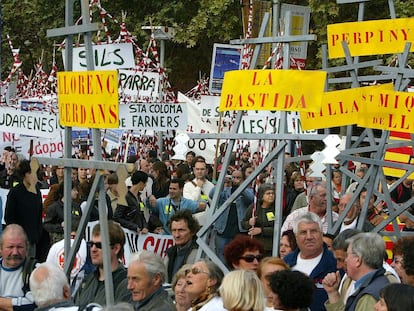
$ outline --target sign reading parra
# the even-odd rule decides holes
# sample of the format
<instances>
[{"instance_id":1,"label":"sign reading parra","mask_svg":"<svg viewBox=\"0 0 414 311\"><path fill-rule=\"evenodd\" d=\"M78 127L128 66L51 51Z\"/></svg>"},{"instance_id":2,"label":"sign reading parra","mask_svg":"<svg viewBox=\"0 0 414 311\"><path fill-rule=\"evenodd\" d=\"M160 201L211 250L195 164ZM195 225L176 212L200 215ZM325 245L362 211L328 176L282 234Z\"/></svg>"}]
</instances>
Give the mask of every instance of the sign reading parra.
<instances>
[{"instance_id":1,"label":"sign reading parra","mask_svg":"<svg viewBox=\"0 0 414 311\"><path fill-rule=\"evenodd\" d=\"M345 57L341 41L345 41L349 47L351 56L359 56L383 54L403 53L406 42L414 42L414 18L402 18L400 19L378 20L345 23L328 25L327 30L329 58L334 58ZM414 46L411 46L411 51L414 51Z\"/></svg>"},{"instance_id":2,"label":"sign reading parra","mask_svg":"<svg viewBox=\"0 0 414 311\"><path fill-rule=\"evenodd\" d=\"M326 79L326 72L322 71L294 70L236 70L225 73L220 104L220 111L239 110L266 110L299 111L312 111L316 112L320 110L321 103Z\"/></svg>"},{"instance_id":3,"label":"sign reading parra","mask_svg":"<svg viewBox=\"0 0 414 311\"><path fill-rule=\"evenodd\" d=\"M95 128L117 128L119 124L118 99L118 75L115 69L110 71L63 72L58 72L57 76L58 80L58 104L60 119L61 126L73 126Z\"/></svg>"}]
</instances>

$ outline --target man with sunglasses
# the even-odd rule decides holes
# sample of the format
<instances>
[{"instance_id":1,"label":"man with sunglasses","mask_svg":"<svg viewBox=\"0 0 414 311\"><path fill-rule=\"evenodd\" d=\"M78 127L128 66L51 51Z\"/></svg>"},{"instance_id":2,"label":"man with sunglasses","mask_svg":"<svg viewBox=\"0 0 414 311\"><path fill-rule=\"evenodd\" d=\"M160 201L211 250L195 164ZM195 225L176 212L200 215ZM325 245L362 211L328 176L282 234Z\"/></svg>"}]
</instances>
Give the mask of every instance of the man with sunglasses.
<instances>
[{"instance_id":1,"label":"man with sunglasses","mask_svg":"<svg viewBox=\"0 0 414 311\"><path fill-rule=\"evenodd\" d=\"M93 227L91 241L88 242L92 263L96 266L96 270L88 275L83 281L75 295L74 301L76 305L80 306L80 311L90 303L96 303L102 306L106 304L104 271L101 232L100 224L98 223ZM131 295L127 289L127 271L120 261L124 251L125 237L124 233L120 225L112 221L108 221L108 225L110 245L110 257L112 273L114 296L114 303L123 302L127 302Z\"/></svg>"}]
</instances>

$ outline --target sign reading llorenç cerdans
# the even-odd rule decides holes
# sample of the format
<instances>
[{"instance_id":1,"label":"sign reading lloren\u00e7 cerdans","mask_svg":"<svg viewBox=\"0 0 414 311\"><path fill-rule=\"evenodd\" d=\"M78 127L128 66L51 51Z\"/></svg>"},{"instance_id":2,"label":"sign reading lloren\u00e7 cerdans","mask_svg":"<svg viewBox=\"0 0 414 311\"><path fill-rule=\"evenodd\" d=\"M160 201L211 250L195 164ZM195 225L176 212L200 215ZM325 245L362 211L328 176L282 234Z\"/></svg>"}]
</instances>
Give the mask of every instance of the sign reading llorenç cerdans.
<instances>
[{"instance_id":1,"label":"sign reading lloren\u00e7 cerdans","mask_svg":"<svg viewBox=\"0 0 414 311\"><path fill-rule=\"evenodd\" d=\"M64 72L57 73L58 83L58 103L60 122L61 126L74 126L90 128L118 128L119 124L118 99L118 77L116 69L109 71Z\"/></svg>"},{"instance_id":2,"label":"sign reading lloren\u00e7 cerdans","mask_svg":"<svg viewBox=\"0 0 414 311\"><path fill-rule=\"evenodd\" d=\"M253 110L312 111L316 112L320 110L321 103L326 77L326 72L322 71L292 70L238 70L236 71L230 71L225 73L219 109L220 111L243 110Z\"/></svg>"},{"instance_id":3,"label":"sign reading lloren\u00e7 cerdans","mask_svg":"<svg viewBox=\"0 0 414 311\"><path fill-rule=\"evenodd\" d=\"M406 42L414 42L414 18L402 18L400 19L378 20L345 23L328 25L327 30L329 58L337 58L345 56L341 41L345 41L349 47L351 56L359 56L398 53L403 53ZM414 46L411 46L411 51L414 51Z\"/></svg>"},{"instance_id":4,"label":"sign reading lloren\u00e7 cerdans","mask_svg":"<svg viewBox=\"0 0 414 311\"><path fill-rule=\"evenodd\" d=\"M392 82L384 85L357 88L335 91L327 92L323 94L322 104L319 112L300 112L302 129L307 130L318 129L356 124L360 114L361 106L365 101L373 96L372 94L378 90L392 90L393 86Z\"/></svg>"}]
</instances>

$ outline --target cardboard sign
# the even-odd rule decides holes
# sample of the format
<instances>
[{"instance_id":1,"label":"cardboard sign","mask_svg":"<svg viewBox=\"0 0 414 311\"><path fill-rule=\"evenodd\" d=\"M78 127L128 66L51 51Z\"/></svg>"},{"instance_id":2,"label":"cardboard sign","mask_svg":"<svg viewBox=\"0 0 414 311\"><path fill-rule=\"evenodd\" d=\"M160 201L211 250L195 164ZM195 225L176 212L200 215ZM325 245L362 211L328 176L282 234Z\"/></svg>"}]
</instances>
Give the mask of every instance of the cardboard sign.
<instances>
[{"instance_id":1,"label":"cardboard sign","mask_svg":"<svg viewBox=\"0 0 414 311\"><path fill-rule=\"evenodd\" d=\"M20 134L40 137L51 138L55 137L61 130L58 123L56 115L39 111L26 111L18 109L6 107L0 107L0 131L8 132L12 129L15 134Z\"/></svg>"},{"instance_id":2,"label":"cardboard sign","mask_svg":"<svg viewBox=\"0 0 414 311\"><path fill-rule=\"evenodd\" d=\"M302 128L306 130L328 128L332 127L356 124L360 113L361 102L365 99L370 97L371 93L379 89L388 90L392 90L393 86L391 82L380 86L373 86L334 91L324 93L321 108L318 113L312 112L302 112L300 113Z\"/></svg>"},{"instance_id":3,"label":"cardboard sign","mask_svg":"<svg viewBox=\"0 0 414 311\"><path fill-rule=\"evenodd\" d=\"M62 126L74 126L94 128L117 128L119 123L118 108L118 78L117 71L111 71L66 72L57 72L58 84L58 105L60 117L59 119Z\"/></svg>"},{"instance_id":4,"label":"cardboard sign","mask_svg":"<svg viewBox=\"0 0 414 311\"><path fill-rule=\"evenodd\" d=\"M119 70L119 93L124 95L131 96L135 99L142 98L149 98L153 100L158 99L159 95L159 90L160 74L152 72L147 72L131 70Z\"/></svg>"},{"instance_id":5,"label":"cardboard sign","mask_svg":"<svg viewBox=\"0 0 414 311\"><path fill-rule=\"evenodd\" d=\"M135 68L134 54L133 49L132 43L117 43L113 44L101 44L92 46L93 52L94 64L94 70L110 70L126 68ZM73 71L86 71L87 69L86 54L85 47L77 47L73 49ZM65 50L63 50L63 60L66 61L64 56ZM66 69L66 64L64 64L64 65Z\"/></svg>"},{"instance_id":6,"label":"cardboard sign","mask_svg":"<svg viewBox=\"0 0 414 311\"><path fill-rule=\"evenodd\" d=\"M402 132L407 133L414 133L414 93L408 92L402 92L382 90L377 90L371 94L371 97L367 99L361 107L361 113L358 119L358 125L362 127L376 128L377 129Z\"/></svg>"},{"instance_id":7,"label":"cardboard sign","mask_svg":"<svg viewBox=\"0 0 414 311\"><path fill-rule=\"evenodd\" d=\"M403 53L406 42L414 42L414 18L403 18L399 19L378 20L333 24L327 26L328 50L329 58L345 57L341 41L345 41L349 47L351 56L359 56L384 54ZM414 51L414 46L411 46L411 51Z\"/></svg>"},{"instance_id":8,"label":"cardboard sign","mask_svg":"<svg viewBox=\"0 0 414 311\"><path fill-rule=\"evenodd\" d=\"M326 77L326 72L322 71L292 70L239 70L226 72L222 92L220 103L220 111L240 110L271 110L294 111L312 111L316 112L320 110L322 98Z\"/></svg>"},{"instance_id":9,"label":"cardboard sign","mask_svg":"<svg viewBox=\"0 0 414 311\"><path fill-rule=\"evenodd\" d=\"M147 130L149 129L162 131L171 130L186 130L188 125L187 106L181 103L173 103L169 104L165 103L133 103L131 104L125 104L119 105L120 120L119 127L123 129L140 130L138 129Z\"/></svg>"}]
</instances>

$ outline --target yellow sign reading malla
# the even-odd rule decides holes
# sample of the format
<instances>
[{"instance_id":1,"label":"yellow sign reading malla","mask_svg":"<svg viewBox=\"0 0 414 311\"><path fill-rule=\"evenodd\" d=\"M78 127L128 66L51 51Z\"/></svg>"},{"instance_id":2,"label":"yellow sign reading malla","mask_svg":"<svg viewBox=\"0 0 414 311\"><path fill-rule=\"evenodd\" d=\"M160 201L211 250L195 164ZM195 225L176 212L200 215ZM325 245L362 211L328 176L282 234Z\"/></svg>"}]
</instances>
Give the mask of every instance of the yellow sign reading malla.
<instances>
[{"instance_id":1,"label":"yellow sign reading malla","mask_svg":"<svg viewBox=\"0 0 414 311\"><path fill-rule=\"evenodd\" d=\"M93 128L118 128L119 124L118 99L118 75L116 70L111 70L107 71L58 72L57 76L58 96L58 104L60 124L63 126L75 126Z\"/></svg>"},{"instance_id":2,"label":"yellow sign reading malla","mask_svg":"<svg viewBox=\"0 0 414 311\"><path fill-rule=\"evenodd\" d=\"M356 124L360 113L360 107L365 100L371 96L371 93L379 89L384 90L393 90L393 83L383 84L384 85L363 87L329 92L324 93L322 101L320 112L301 112L300 116L302 128L306 130L318 129Z\"/></svg>"},{"instance_id":3,"label":"yellow sign reading malla","mask_svg":"<svg viewBox=\"0 0 414 311\"><path fill-rule=\"evenodd\" d=\"M399 19L376 20L335 24L327 25L328 50L329 58L334 58L345 57L344 51L342 45L342 41L345 41L349 47L351 56L358 56L384 54L399 53L403 53L406 42L414 42L414 18L403 18ZM411 51L414 51L414 47L412 44Z\"/></svg>"},{"instance_id":4,"label":"yellow sign reading malla","mask_svg":"<svg viewBox=\"0 0 414 311\"><path fill-rule=\"evenodd\" d=\"M303 111L311 111L316 112L320 110L323 91L324 91L326 76L326 71L288 70L237 70L225 72L220 102L219 111L246 110L264 110Z\"/></svg>"},{"instance_id":5,"label":"yellow sign reading malla","mask_svg":"<svg viewBox=\"0 0 414 311\"><path fill-rule=\"evenodd\" d=\"M375 93L371 94L373 96L361 106L361 113L358 118L358 126L393 131L397 131L405 133L414 133L414 93L382 90L377 90Z\"/></svg>"}]
</instances>

